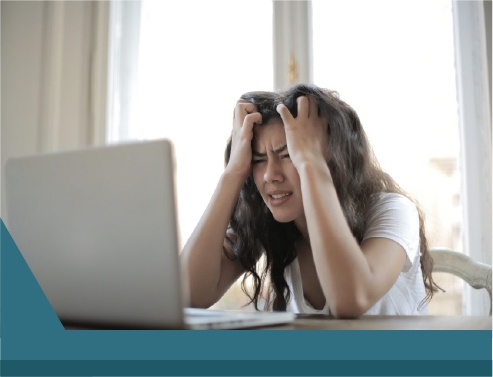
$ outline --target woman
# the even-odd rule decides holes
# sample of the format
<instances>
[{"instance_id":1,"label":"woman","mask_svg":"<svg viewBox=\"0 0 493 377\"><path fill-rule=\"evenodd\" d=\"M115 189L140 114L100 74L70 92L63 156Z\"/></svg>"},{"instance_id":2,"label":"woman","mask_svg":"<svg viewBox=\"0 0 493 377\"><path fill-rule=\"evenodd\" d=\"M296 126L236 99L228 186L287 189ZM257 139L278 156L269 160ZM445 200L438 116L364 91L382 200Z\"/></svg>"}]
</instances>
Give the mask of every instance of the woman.
<instances>
[{"instance_id":1,"label":"woman","mask_svg":"<svg viewBox=\"0 0 493 377\"><path fill-rule=\"evenodd\" d=\"M438 289L431 276L433 263L428 251L422 213L389 175L382 170L374 156L356 112L339 98L338 93L309 85L298 85L286 91L278 93L254 92L243 94L235 109L233 130L225 152L226 167L205 213L185 246L182 255L188 266L192 307L209 307L219 300L232 284L246 271L242 286L257 310L264 287L270 280L265 307L272 310L331 314L337 317L355 317L365 314L394 314L410 315L427 314L426 300ZM248 290L244 282L249 275L253 277L253 291ZM263 253L266 258L262 268L258 262Z\"/></svg>"}]
</instances>

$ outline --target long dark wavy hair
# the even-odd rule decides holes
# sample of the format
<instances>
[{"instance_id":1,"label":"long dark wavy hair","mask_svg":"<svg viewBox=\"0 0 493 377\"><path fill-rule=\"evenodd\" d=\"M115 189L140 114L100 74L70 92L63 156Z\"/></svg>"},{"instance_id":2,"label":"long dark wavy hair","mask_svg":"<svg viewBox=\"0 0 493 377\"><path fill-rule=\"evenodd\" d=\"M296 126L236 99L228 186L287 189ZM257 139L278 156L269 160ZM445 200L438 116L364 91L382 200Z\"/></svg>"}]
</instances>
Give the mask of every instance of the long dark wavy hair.
<instances>
[{"instance_id":1,"label":"long dark wavy hair","mask_svg":"<svg viewBox=\"0 0 493 377\"><path fill-rule=\"evenodd\" d=\"M435 292L439 289L432 277L433 260L429 252L425 232L424 215L418 203L414 200L385 172L381 168L375 156L356 112L347 104L340 99L337 92L312 85L300 84L285 91L275 92L266 92L262 91L246 93L240 97L258 106L258 110L262 116L262 125L267 125L270 121L281 118L275 109L279 103L285 104L293 116L297 116L297 97L311 95L318 105L319 111L328 120L327 131L329 136L328 151L330 158L328 165L345 218L356 240L361 244L367 226L368 212L380 193L396 193L406 196L416 205L419 214L420 258L423 278L427 294L425 299L430 300ZM264 310L284 311L291 296L290 290L284 276L284 272L297 256L295 244L302 236L293 222L283 223L276 221L258 191L251 174L244 183L230 220L231 232L225 237L224 250L227 257L233 260L238 259L246 271L242 284L242 289L258 311L266 277L270 279ZM225 152L225 166L229 163L232 140L230 136ZM258 262L262 246L265 250L265 262L261 267ZM248 277L253 277L253 289L249 289L247 282Z\"/></svg>"}]
</instances>

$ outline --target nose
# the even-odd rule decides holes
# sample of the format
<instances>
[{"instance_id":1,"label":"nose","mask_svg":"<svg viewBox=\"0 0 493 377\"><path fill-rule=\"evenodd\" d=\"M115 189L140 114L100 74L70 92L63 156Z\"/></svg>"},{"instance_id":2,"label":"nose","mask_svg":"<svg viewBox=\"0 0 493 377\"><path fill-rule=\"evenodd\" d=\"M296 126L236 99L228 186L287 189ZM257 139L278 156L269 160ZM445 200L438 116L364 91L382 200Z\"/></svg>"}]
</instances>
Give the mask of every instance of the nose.
<instances>
[{"instance_id":1,"label":"nose","mask_svg":"<svg viewBox=\"0 0 493 377\"><path fill-rule=\"evenodd\" d=\"M264 180L266 183L270 183L275 182L282 183L284 180L284 176L280 162L276 159L268 159L266 169L264 175Z\"/></svg>"}]
</instances>

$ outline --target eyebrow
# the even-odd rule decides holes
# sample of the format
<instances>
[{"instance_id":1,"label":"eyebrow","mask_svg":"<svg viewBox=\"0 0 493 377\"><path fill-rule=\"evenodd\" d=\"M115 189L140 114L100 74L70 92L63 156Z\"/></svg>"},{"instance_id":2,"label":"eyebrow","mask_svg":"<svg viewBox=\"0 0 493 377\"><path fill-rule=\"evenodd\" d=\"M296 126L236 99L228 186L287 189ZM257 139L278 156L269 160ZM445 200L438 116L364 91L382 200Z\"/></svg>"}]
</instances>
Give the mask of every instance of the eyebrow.
<instances>
[{"instance_id":1,"label":"eyebrow","mask_svg":"<svg viewBox=\"0 0 493 377\"><path fill-rule=\"evenodd\" d=\"M282 146L272 151L272 152L276 154L280 153L286 149L287 148L287 144L286 144ZM257 151L253 150L252 153L254 156L259 157L264 157L268 154L266 153L260 153Z\"/></svg>"}]
</instances>

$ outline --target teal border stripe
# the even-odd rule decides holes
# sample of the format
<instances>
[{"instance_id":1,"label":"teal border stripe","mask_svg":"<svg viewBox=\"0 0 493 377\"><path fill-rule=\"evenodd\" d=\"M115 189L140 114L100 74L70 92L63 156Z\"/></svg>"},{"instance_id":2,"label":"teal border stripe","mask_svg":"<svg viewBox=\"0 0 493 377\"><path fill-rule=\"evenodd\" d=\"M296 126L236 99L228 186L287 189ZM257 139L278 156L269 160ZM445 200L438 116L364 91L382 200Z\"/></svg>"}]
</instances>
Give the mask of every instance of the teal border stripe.
<instances>
[{"instance_id":1,"label":"teal border stripe","mask_svg":"<svg viewBox=\"0 0 493 377\"><path fill-rule=\"evenodd\" d=\"M2 361L2 376L24 376L28 375L45 376L62 376L70 374L74 376L110 375L127 376L221 376L321 376L418 376L423 374L437 376L492 376L492 365L490 361L342 361L248 361L233 360L227 361L117 361Z\"/></svg>"}]
</instances>

